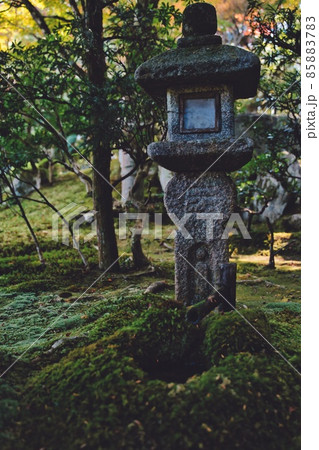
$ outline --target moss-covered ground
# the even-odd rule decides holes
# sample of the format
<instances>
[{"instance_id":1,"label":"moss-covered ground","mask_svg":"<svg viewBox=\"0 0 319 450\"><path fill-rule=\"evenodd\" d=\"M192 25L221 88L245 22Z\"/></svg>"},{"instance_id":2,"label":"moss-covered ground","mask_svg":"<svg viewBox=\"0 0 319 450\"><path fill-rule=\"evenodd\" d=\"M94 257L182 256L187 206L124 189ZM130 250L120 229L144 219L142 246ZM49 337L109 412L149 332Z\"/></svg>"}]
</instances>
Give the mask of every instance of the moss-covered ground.
<instances>
[{"instance_id":1,"label":"moss-covered ground","mask_svg":"<svg viewBox=\"0 0 319 450\"><path fill-rule=\"evenodd\" d=\"M23 202L42 244L48 267L41 269L31 240L22 219L11 209L0 210L1 255L0 260L0 372L12 366L0 380L0 439L2 448L11 449L205 449L299 449L299 376L280 355L288 359L295 368L300 369L300 287L299 234L281 231L275 234L277 248L292 242L276 259L276 270L268 269L266 234L261 226L255 233L255 243L234 245L232 259L238 266L237 306L239 312L264 336L265 340L235 312L218 315L211 313L197 327L185 321L185 308L174 301L174 264L172 251L150 236L143 238L143 246L153 268L136 271L130 268L130 249L127 241L119 241L122 270L119 274L108 273L90 288L98 276L96 244L93 240L81 246L90 264L90 271L84 271L79 256L73 248L51 240L51 212L35 202ZM73 202L91 209L91 199L86 197L84 187L66 174L60 182L43 190L49 198L59 208ZM162 293L144 294L145 288L157 280L166 280L168 285ZM163 235L168 235L174 228L167 224ZM82 235L90 230L83 228Z\"/></svg>"}]
</instances>

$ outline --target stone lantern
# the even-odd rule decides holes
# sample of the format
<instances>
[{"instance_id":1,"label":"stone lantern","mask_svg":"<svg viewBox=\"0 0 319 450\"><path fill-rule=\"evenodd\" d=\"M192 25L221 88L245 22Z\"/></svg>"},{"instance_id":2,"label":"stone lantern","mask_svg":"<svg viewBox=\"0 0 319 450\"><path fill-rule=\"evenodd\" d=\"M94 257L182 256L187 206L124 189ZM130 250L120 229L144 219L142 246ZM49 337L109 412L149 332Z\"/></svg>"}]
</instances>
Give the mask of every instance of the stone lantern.
<instances>
[{"instance_id":1,"label":"stone lantern","mask_svg":"<svg viewBox=\"0 0 319 450\"><path fill-rule=\"evenodd\" d=\"M247 138L234 139L234 99L255 97L260 74L260 62L256 55L235 46L223 45L220 36L215 35L217 28L216 9L209 3L196 3L188 6L183 13L183 37L178 40L177 48L159 55L145 62L136 70L135 77L138 83L153 97L160 100L166 99L168 123L167 141L151 143L148 147L148 155L160 165L176 173L165 189L165 206L171 217L175 217L186 226L177 231L175 242L175 279L176 299L190 305L206 299L218 289L227 300L223 310L229 310L231 305L235 306L236 264L229 264L228 243L225 227L236 205L236 189L228 173L239 169L252 158L253 142Z\"/></svg>"}]
</instances>

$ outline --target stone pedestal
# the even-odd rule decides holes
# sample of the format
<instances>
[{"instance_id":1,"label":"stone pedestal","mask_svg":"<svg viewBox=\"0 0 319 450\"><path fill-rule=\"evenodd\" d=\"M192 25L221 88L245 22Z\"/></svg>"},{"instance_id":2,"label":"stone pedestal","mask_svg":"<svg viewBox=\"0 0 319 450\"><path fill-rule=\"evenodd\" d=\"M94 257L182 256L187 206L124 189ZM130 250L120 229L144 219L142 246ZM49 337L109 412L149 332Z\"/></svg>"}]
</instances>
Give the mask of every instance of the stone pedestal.
<instances>
[{"instance_id":1,"label":"stone pedestal","mask_svg":"<svg viewBox=\"0 0 319 450\"><path fill-rule=\"evenodd\" d=\"M216 291L211 285L218 288L220 284L220 264L227 263L229 259L228 254L228 240L225 234L225 227L234 208L236 200L236 194L233 182L224 172L207 172L198 179L200 173L176 174L168 184L166 188L164 202L168 212L175 215L179 221L188 217L185 223L186 232L183 228L177 231L175 242L175 285L176 299L188 305L194 304L206 298Z\"/></svg>"}]
</instances>

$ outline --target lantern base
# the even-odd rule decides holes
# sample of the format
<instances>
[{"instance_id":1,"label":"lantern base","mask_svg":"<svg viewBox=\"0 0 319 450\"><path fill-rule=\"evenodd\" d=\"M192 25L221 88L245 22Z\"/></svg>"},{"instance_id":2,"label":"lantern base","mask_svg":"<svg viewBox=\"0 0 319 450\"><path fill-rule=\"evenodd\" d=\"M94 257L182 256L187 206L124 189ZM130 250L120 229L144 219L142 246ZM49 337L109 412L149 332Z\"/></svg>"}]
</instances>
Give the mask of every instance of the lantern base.
<instances>
[{"instance_id":1,"label":"lantern base","mask_svg":"<svg viewBox=\"0 0 319 450\"><path fill-rule=\"evenodd\" d=\"M170 181L166 187L164 200L166 208L171 218L178 228L175 240L175 284L176 300L189 305L195 304L206 299L210 295L215 293L214 287L218 288L221 284L221 266L228 262L228 233L226 227L236 204L236 191L232 180L224 172L207 172L199 178L199 173L185 174L176 174Z\"/></svg>"}]
</instances>

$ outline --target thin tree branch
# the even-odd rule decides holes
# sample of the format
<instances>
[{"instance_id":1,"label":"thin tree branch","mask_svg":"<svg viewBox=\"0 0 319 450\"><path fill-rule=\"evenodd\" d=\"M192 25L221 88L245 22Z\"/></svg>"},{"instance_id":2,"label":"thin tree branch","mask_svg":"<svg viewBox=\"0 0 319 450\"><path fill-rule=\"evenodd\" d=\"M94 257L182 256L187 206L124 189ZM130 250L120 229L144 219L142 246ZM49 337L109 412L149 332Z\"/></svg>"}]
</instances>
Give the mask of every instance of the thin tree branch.
<instances>
[{"instance_id":1,"label":"thin tree branch","mask_svg":"<svg viewBox=\"0 0 319 450\"><path fill-rule=\"evenodd\" d=\"M85 267L87 270L89 267L88 262L87 262L85 257L81 251L79 245L78 241L75 238L72 228L71 224L67 221L60 211L48 200L45 196L34 184L29 181L27 181L23 180L16 175L15 176L16 178L28 184L34 188L37 193L41 196L48 207L49 207L56 212L68 228L69 231L75 248L78 252Z\"/></svg>"},{"instance_id":2,"label":"thin tree branch","mask_svg":"<svg viewBox=\"0 0 319 450\"><path fill-rule=\"evenodd\" d=\"M16 194L14 189L12 185L3 171L1 171L1 177L5 183L8 187L13 197L17 203L21 213L21 215L25 222L29 230L34 242L38 255L40 262L43 267L45 266L45 261L39 242L35 233L34 232L31 224L27 217L27 216L21 202Z\"/></svg>"},{"instance_id":3,"label":"thin tree branch","mask_svg":"<svg viewBox=\"0 0 319 450\"><path fill-rule=\"evenodd\" d=\"M42 204L46 205L47 204L43 201L31 198L32 197L20 196L16 195L15 197L7 197L2 203L6 202L7 200L19 198L17 199L23 199L31 201Z\"/></svg>"},{"instance_id":4,"label":"thin tree branch","mask_svg":"<svg viewBox=\"0 0 319 450\"><path fill-rule=\"evenodd\" d=\"M51 34L51 30L50 29L46 23L45 18L35 6L28 0L22 0L22 2L27 9L34 20L38 26L42 31L45 35L47 35Z\"/></svg>"},{"instance_id":5,"label":"thin tree branch","mask_svg":"<svg viewBox=\"0 0 319 450\"><path fill-rule=\"evenodd\" d=\"M69 0L70 5L73 11L75 16L77 17L75 18L81 19L82 17L82 16L79 10L75 0Z\"/></svg>"},{"instance_id":6,"label":"thin tree branch","mask_svg":"<svg viewBox=\"0 0 319 450\"><path fill-rule=\"evenodd\" d=\"M123 181L134 173L137 169L139 165L139 163L137 163L128 173L118 179L114 182L113 182L112 186L115 187L121 182Z\"/></svg>"}]
</instances>

